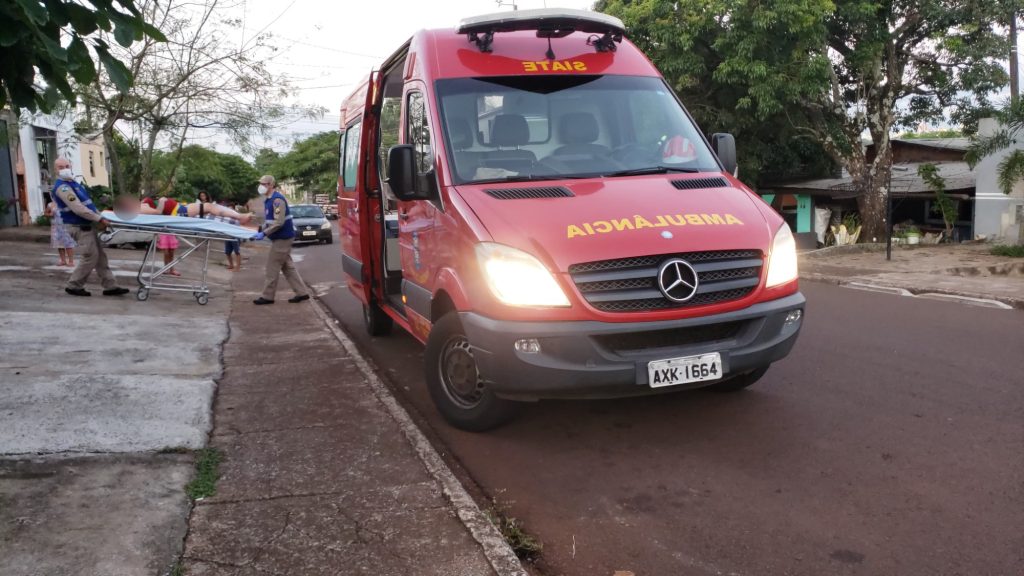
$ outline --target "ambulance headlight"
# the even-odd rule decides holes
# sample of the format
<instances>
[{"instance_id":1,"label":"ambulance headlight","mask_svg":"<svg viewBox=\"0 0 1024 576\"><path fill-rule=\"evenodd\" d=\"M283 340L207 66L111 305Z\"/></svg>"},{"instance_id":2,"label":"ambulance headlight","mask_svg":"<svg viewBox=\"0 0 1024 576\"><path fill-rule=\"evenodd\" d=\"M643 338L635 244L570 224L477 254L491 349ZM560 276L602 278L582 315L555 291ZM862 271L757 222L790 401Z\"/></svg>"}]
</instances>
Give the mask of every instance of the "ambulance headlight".
<instances>
[{"instance_id":1,"label":"ambulance headlight","mask_svg":"<svg viewBox=\"0 0 1024 576\"><path fill-rule=\"evenodd\" d=\"M769 288L781 285L797 279L798 273L796 247L795 240L788 225L783 223L775 235L770 253L766 286Z\"/></svg>"},{"instance_id":2,"label":"ambulance headlight","mask_svg":"<svg viewBox=\"0 0 1024 576\"><path fill-rule=\"evenodd\" d=\"M488 285L496 297L505 304L513 306L566 307L571 304L553 276L539 260L527 253L498 243L481 243L476 245L476 255Z\"/></svg>"}]
</instances>

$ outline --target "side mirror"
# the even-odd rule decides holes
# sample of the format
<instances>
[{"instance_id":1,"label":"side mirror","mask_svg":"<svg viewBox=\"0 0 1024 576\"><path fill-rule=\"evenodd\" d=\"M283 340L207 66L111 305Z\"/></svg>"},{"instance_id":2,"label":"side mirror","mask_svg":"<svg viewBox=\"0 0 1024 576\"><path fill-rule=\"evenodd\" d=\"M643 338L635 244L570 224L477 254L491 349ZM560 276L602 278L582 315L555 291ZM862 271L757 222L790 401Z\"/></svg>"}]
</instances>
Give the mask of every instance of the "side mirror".
<instances>
[{"instance_id":1,"label":"side mirror","mask_svg":"<svg viewBox=\"0 0 1024 576\"><path fill-rule=\"evenodd\" d=\"M389 149L388 162L388 183L392 192L401 201L430 200L436 196L436 182L433 169L424 174L417 173L414 145L395 145Z\"/></svg>"},{"instance_id":2,"label":"side mirror","mask_svg":"<svg viewBox=\"0 0 1024 576\"><path fill-rule=\"evenodd\" d=\"M711 136L711 145L714 151L723 165L725 170L731 174L736 175L737 169L736 145L733 135L726 133L716 133Z\"/></svg>"},{"instance_id":3,"label":"side mirror","mask_svg":"<svg viewBox=\"0 0 1024 576\"><path fill-rule=\"evenodd\" d=\"M397 145L389 148L388 159L388 183L392 192L398 199L406 201L415 199L415 182L414 149L412 145Z\"/></svg>"}]
</instances>

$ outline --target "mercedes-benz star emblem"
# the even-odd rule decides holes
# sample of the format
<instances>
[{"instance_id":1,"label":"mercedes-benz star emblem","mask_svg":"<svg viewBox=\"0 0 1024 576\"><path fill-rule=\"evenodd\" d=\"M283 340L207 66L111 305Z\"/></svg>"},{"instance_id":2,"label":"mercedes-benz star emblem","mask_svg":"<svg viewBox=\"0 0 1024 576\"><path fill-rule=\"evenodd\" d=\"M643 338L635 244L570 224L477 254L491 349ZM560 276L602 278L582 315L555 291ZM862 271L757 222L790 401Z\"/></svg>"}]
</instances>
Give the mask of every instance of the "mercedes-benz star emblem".
<instances>
[{"instance_id":1,"label":"mercedes-benz star emblem","mask_svg":"<svg viewBox=\"0 0 1024 576\"><path fill-rule=\"evenodd\" d=\"M697 273L691 265L684 260L676 258L667 261L660 267L658 275L658 285L665 297L674 302L685 302L689 300L696 294L699 283Z\"/></svg>"}]
</instances>

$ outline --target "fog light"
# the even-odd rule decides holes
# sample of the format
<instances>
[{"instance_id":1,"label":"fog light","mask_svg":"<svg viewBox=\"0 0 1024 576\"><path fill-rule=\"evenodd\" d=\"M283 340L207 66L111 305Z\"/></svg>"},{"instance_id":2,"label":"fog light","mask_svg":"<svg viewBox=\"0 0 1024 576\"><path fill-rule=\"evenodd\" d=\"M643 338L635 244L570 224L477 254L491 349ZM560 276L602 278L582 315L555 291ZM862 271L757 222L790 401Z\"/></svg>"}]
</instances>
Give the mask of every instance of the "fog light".
<instances>
[{"instance_id":1,"label":"fog light","mask_svg":"<svg viewBox=\"0 0 1024 576\"><path fill-rule=\"evenodd\" d=\"M789 312L785 320L785 324L792 324L797 322L801 319L802 315L802 310L798 309Z\"/></svg>"},{"instance_id":2,"label":"fog light","mask_svg":"<svg viewBox=\"0 0 1024 576\"><path fill-rule=\"evenodd\" d=\"M518 352L535 354L541 352L541 347L539 341L536 339L521 339L516 341L514 346L516 351Z\"/></svg>"}]
</instances>

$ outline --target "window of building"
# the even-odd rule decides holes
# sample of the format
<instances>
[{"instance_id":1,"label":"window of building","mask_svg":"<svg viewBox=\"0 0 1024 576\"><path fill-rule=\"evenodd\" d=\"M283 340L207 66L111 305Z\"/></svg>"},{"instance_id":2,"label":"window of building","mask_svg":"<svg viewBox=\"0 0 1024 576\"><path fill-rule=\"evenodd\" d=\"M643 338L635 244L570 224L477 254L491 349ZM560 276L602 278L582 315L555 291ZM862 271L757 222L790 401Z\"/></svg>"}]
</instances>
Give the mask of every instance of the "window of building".
<instances>
[{"instance_id":1,"label":"window of building","mask_svg":"<svg viewBox=\"0 0 1024 576\"><path fill-rule=\"evenodd\" d=\"M94 155L94 151L89 151L89 167L90 177L95 177L95 168Z\"/></svg>"}]
</instances>

